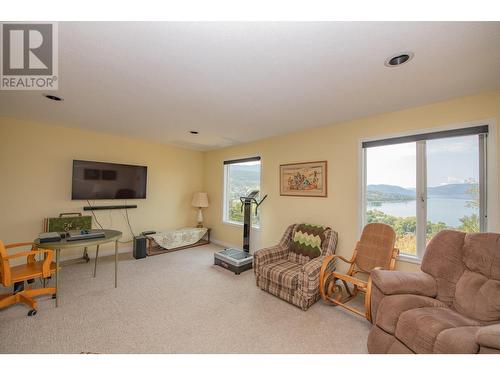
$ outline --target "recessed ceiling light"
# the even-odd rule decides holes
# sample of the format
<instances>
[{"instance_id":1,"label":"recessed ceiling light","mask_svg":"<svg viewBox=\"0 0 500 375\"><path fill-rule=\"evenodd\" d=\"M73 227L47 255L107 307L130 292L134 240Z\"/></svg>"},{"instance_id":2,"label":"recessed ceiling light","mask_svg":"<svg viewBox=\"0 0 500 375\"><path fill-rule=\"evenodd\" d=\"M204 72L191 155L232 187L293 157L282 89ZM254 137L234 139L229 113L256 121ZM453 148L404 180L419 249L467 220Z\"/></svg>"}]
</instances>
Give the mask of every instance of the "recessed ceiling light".
<instances>
[{"instance_id":1,"label":"recessed ceiling light","mask_svg":"<svg viewBox=\"0 0 500 375\"><path fill-rule=\"evenodd\" d=\"M194 135L198 135L200 133L197 131L190 131L189 133Z\"/></svg>"},{"instance_id":2,"label":"recessed ceiling light","mask_svg":"<svg viewBox=\"0 0 500 375\"><path fill-rule=\"evenodd\" d=\"M63 101L64 99L58 96L48 94L44 94L42 95L51 100L58 101Z\"/></svg>"},{"instance_id":3,"label":"recessed ceiling light","mask_svg":"<svg viewBox=\"0 0 500 375\"><path fill-rule=\"evenodd\" d=\"M385 60L385 66L390 67L394 67L399 66L411 60L414 56L415 55L411 52L406 52L404 53L400 53L396 55L394 55Z\"/></svg>"}]
</instances>

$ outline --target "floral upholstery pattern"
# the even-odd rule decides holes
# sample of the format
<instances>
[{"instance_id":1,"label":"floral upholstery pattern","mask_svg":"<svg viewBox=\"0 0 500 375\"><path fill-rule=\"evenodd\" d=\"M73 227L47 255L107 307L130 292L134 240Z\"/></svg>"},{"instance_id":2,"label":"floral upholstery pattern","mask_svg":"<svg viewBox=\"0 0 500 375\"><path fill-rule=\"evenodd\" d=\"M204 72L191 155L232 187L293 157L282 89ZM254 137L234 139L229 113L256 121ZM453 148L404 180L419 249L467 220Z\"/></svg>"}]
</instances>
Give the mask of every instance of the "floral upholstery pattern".
<instances>
[{"instance_id":1,"label":"floral upholstery pattern","mask_svg":"<svg viewBox=\"0 0 500 375\"><path fill-rule=\"evenodd\" d=\"M146 236L152 239L161 247L168 249L172 249L184 246L188 246L194 244L204 237L207 232L208 228L181 228L181 229L159 232Z\"/></svg>"}]
</instances>

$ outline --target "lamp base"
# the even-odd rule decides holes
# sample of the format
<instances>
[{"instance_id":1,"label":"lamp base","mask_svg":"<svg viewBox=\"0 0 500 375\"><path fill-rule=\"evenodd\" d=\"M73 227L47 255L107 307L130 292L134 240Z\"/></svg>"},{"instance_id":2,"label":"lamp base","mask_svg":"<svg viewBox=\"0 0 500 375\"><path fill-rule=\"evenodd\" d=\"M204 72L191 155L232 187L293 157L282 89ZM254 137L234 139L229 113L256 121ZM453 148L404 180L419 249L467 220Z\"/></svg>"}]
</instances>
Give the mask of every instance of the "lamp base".
<instances>
[{"instance_id":1,"label":"lamp base","mask_svg":"<svg viewBox=\"0 0 500 375\"><path fill-rule=\"evenodd\" d=\"M198 209L197 223L198 221L197 228L203 228L203 218L202 209L200 206Z\"/></svg>"}]
</instances>

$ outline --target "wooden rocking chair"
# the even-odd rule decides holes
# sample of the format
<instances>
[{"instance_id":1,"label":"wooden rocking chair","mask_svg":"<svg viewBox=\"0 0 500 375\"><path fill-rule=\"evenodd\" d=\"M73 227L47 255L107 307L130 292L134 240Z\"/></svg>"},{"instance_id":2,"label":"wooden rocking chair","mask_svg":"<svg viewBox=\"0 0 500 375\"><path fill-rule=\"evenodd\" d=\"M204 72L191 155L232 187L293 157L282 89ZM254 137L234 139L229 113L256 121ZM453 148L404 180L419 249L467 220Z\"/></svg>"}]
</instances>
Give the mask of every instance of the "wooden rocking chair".
<instances>
[{"instance_id":1,"label":"wooden rocking chair","mask_svg":"<svg viewBox=\"0 0 500 375\"><path fill-rule=\"evenodd\" d=\"M320 294L323 300L343 307L355 313L365 317L371 322L370 300L371 286L370 272L375 269L382 269L393 270L395 266L395 262L396 258L399 253L398 249L394 248L396 237L394 230L388 225L379 223L372 223L365 226L360 239L357 243L350 261L339 255L332 255L325 258L321 267L319 284L320 288ZM360 311L351 306L345 304L359 294L357 293L365 293L365 312ZM334 268L331 263L337 261L337 258L350 265L346 274L330 270ZM365 275L367 280L356 278L357 274ZM352 291L347 283L354 285Z\"/></svg>"}]
</instances>

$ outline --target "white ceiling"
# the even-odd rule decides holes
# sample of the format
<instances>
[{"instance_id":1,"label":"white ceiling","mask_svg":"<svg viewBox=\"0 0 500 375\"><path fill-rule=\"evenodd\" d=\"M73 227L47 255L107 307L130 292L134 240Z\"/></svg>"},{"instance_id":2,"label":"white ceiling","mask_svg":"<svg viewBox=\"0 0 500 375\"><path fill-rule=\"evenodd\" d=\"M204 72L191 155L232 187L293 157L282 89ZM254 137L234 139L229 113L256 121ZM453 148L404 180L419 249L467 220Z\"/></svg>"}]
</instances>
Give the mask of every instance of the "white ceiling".
<instances>
[{"instance_id":1,"label":"white ceiling","mask_svg":"<svg viewBox=\"0 0 500 375\"><path fill-rule=\"evenodd\" d=\"M59 24L59 95L64 98L64 102L53 102L43 97L40 92L0 91L0 115L131 136L204 150L236 144L347 120L500 88L500 22L334 22L312 23L217 23L65 22ZM395 68L384 67L384 60L389 56L402 51L413 51L416 57L408 64ZM200 131L198 136L189 135L190 130Z\"/></svg>"}]
</instances>

